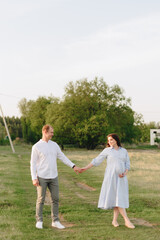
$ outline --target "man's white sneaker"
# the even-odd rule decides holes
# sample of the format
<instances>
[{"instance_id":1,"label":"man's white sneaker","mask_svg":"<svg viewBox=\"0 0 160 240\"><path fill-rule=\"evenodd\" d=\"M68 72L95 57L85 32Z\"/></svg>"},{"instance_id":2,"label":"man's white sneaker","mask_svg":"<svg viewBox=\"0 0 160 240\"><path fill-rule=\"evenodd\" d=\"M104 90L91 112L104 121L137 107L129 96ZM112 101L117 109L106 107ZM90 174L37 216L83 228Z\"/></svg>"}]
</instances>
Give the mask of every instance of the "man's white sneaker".
<instances>
[{"instance_id":1,"label":"man's white sneaker","mask_svg":"<svg viewBox=\"0 0 160 240\"><path fill-rule=\"evenodd\" d=\"M55 227L59 229L64 229L66 227L62 225L59 221L54 221L56 222L52 222L52 227Z\"/></svg>"},{"instance_id":2,"label":"man's white sneaker","mask_svg":"<svg viewBox=\"0 0 160 240\"><path fill-rule=\"evenodd\" d=\"M36 224L36 228L41 229L43 229L43 222L37 222Z\"/></svg>"}]
</instances>

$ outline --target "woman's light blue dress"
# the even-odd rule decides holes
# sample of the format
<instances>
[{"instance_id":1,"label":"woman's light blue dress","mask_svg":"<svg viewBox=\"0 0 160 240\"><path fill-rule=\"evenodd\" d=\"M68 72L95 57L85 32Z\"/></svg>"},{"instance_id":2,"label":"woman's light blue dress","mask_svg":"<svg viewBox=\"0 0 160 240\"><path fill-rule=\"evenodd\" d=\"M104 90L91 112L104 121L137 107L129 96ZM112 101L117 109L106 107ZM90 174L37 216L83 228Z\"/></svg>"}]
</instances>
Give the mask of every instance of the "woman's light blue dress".
<instances>
[{"instance_id":1,"label":"woman's light blue dress","mask_svg":"<svg viewBox=\"0 0 160 240\"><path fill-rule=\"evenodd\" d=\"M117 150L111 147L108 147L103 150L95 159L93 159L91 163L95 166L98 166L105 159L107 159L107 166L105 172L103 183L101 189L98 205L98 208L106 209L110 209L115 207L128 208L129 206L128 182L127 176L121 178L120 179L119 174L123 173L126 169L130 170L130 162L127 150L121 147Z\"/></svg>"}]
</instances>

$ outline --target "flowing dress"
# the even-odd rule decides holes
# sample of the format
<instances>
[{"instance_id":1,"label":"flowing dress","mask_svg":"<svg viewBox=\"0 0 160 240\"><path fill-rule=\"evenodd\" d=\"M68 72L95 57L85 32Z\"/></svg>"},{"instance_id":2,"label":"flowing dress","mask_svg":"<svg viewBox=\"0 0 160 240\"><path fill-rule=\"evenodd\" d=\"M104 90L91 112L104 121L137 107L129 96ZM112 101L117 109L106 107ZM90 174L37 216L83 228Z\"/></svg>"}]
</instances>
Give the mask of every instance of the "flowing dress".
<instances>
[{"instance_id":1,"label":"flowing dress","mask_svg":"<svg viewBox=\"0 0 160 240\"><path fill-rule=\"evenodd\" d=\"M107 166L105 171L103 183L101 189L98 205L98 208L107 209L111 209L115 207L128 208L129 206L128 182L127 177L127 176L121 177L120 179L119 174L123 173L126 169L130 170L130 162L127 150L121 147L117 150L111 147L108 147L103 150L95 159L93 159L91 163L95 166L98 166L105 159L107 159Z\"/></svg>"}]
</instances>

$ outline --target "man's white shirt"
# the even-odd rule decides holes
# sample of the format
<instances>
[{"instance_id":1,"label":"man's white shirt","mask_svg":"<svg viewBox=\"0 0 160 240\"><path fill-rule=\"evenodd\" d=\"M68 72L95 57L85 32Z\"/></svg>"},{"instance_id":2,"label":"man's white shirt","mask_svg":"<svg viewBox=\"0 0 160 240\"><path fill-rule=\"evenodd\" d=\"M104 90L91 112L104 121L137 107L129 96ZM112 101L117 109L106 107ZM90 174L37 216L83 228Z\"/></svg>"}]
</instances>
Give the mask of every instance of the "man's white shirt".
<instances>
[{"instance_id":1,"label":"man's white shirt","mask_svg":"<svg viewBox=\"0 0 160 240\"><path fill-rule=\"evenodd\" d=\"M64 154L61 150L57 143L50 140L47 142L40 139L37 143L33 145L31 155L31 159L30 164L32 180L37 179L37 177L39 177L47 179L55 178L58 176L57 165L57 158L61 160L63 163L72 168L75 164L72 163Z\"/></svg>"}]
</instances>

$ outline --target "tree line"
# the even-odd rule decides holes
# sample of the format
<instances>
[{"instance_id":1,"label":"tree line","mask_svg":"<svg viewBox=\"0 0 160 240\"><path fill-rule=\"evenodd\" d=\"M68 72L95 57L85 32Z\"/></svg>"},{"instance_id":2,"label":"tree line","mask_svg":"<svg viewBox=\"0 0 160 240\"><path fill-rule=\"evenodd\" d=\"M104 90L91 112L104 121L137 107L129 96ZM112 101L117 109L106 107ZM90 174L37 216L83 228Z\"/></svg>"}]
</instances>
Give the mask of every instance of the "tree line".
<instances>
[{"instance_id":1,"label":"tree line","mask_svg":"<svg viewBox=\"0 0 160 240\"><path fill-rule=\"evenodd\" d=\"M94 80L90 81L86 79L68 83L65 88L65 95L61 98L56 98L53 96L46 97L42 96L35 100L28 100L24 98L19 102L18 106L21 113L21 118L6 119L8 123L12 138L17 136L22 137L27 142L34 143L41 138L41 129L44 124L51 124L54 128L54 140L62 146L62 147L67 144L73 144L79 147L84 147L88 149L93 149L98 145L106 143L106 136L110 133L117 133L123 142L129 143L148 142L149 140L149 128L156 128L156 124L154 122L149 124L144 123L142 115L138 114L131 109L131 99L125 97L123 89L122 89L117 85L110 86L102 79L95 78ZM0 124L3 125L3 124L0 120Z\"/></svg>"},{"instance_id":2,"label":"tree line","mask_svg":"<svg viewBox=\"0 0 160 240\"><path fill-rule=\"evenodd\" d=\"M18 138L22 138L23 137L22 134L22 130L21 119L17 117L7 117L9 116L5 117L5 118L9 132L12 140L16 139L18 136ZM6 131L3 120L3 119L0 115L0 145L4 145L9 143L9 142Z\"/></svg>"}]
</instances>

